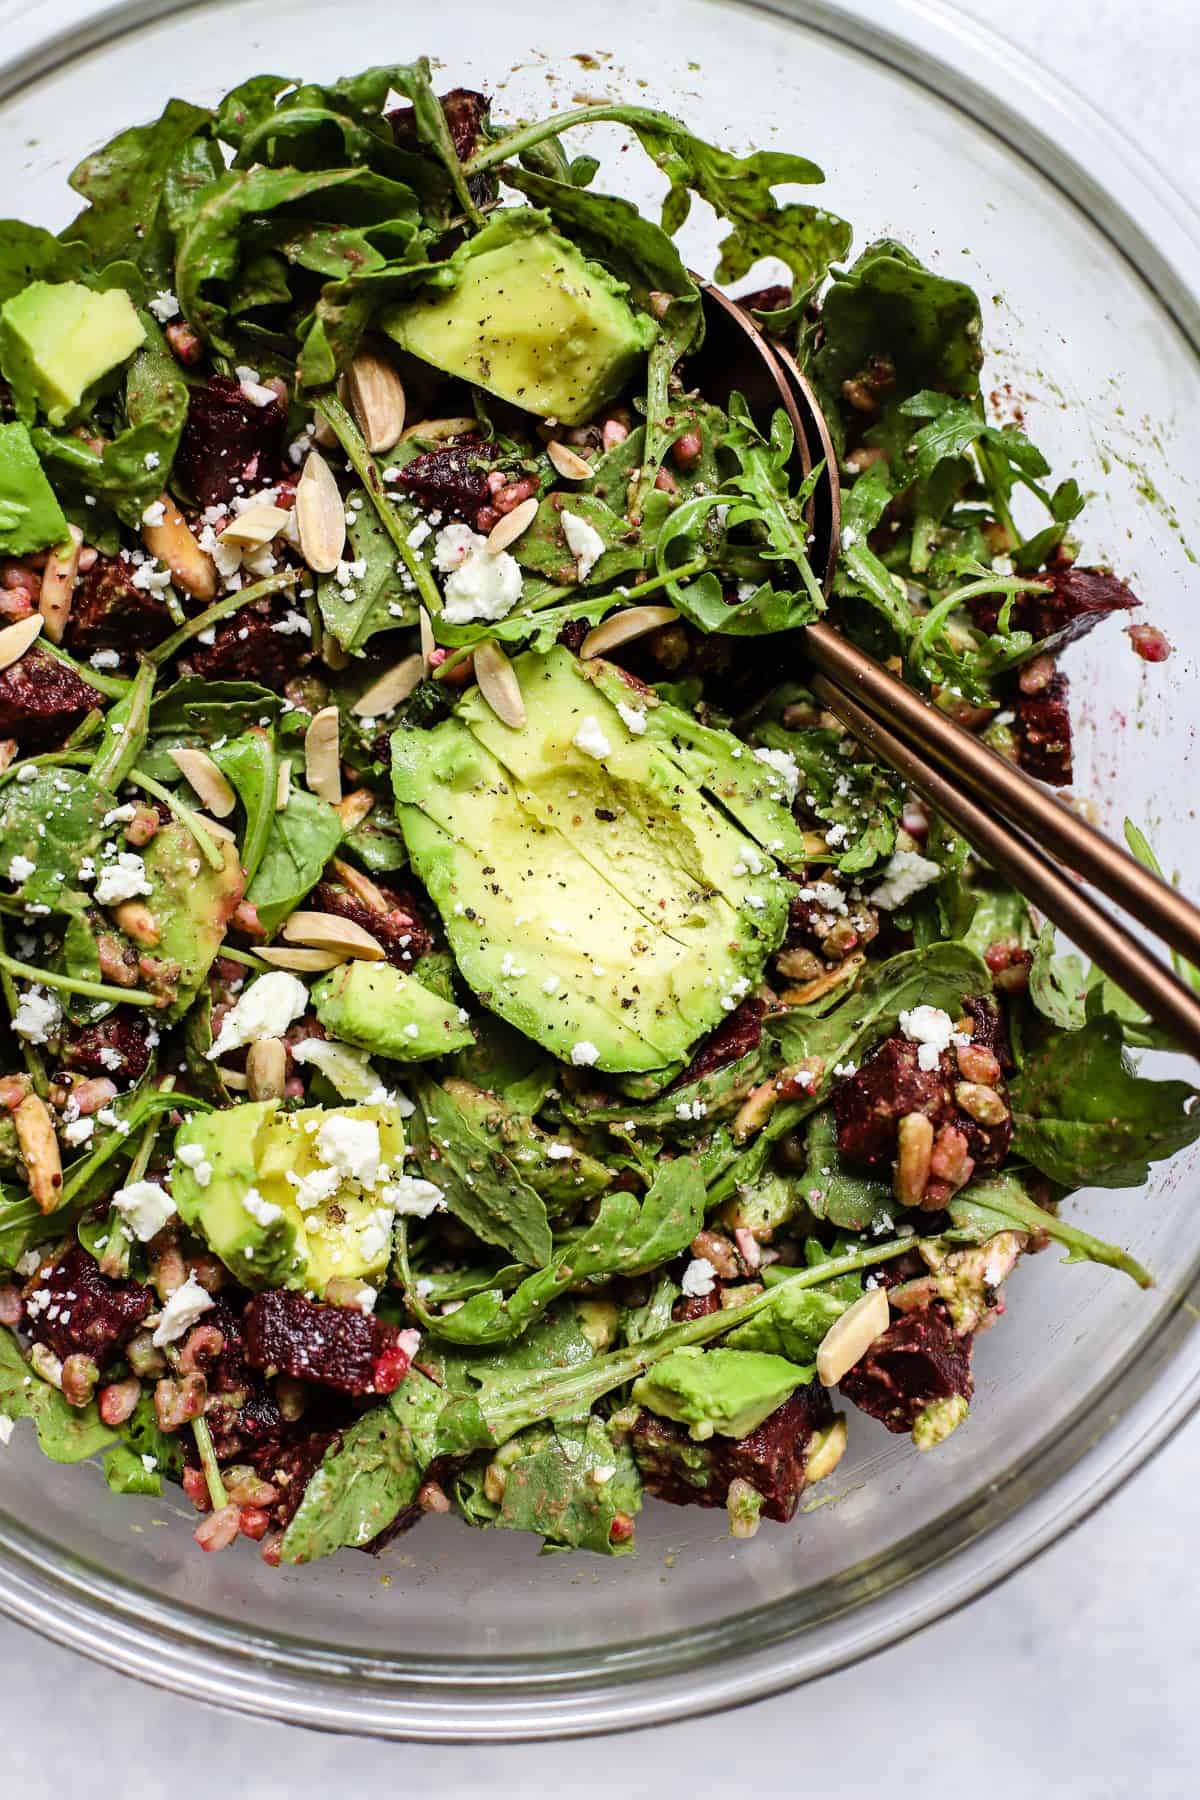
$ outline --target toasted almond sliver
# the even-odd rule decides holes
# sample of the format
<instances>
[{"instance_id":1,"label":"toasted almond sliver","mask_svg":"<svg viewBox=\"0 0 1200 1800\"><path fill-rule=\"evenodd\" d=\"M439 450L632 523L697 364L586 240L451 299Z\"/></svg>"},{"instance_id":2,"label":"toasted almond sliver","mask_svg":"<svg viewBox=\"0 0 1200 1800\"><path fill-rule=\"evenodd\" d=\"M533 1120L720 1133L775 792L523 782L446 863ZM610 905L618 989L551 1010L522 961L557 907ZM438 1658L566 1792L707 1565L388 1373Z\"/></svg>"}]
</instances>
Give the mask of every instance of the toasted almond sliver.
<instances>
[{"instance_id":1,"label":"toasted almond sliver","mask_svg":"<svg viewBox=\"0 0 1200 1800\"><path fill-rule=\"evenodd\" d=\"M381 960L386 956L383 947L366 929L349 919L332 914L314 911L298 911L290 916L283 928L283 937L288 942L323 951L335 951L342 956L372 961Z\"/></svg>"},{"instance_id":2,"label":"toasted almond sliver","mask_svg":"<svg viewBox=\"0 0 1200 1800\"><path fill-rule=\"evenodd\" d=\"M336 704L321 709L312 719L305 736L305 759L306 781L310 791L335 806L342 798L339 737L340 721Z\"/></svg>"},{"instance_id":3,"label":"toasted almond sliver","mask_svg":"<svg viewBox=\"0 0 1200 1800\"><path fill-rule=\"evenodd\" d=\"M291 776L292 764L290 758L286 758L279 763L277 774L275 806L277 811L283 811L287 806L291 790Z\"/></svg>"},{"instance_id":4,"label":"toasted almond sliver","mask_svg":"<svg viewBox=\"0 0 1200 1800\"><path fill-rule=\"evenodd\" d=\"M236 793L213 759L203 749L184 747L169 750L168 754L206 808L219 819L227 817L236 807Z\"/></svg>"},{"instance_id":5,"label":"toasted almond sliver","mask_svg":"<svg viewBox=\"0 0 1200 1800\"><path fill-rule=\"evenodd\" d=\"M270 543L288 523L289 514L287 510L266 502L257 502L235 517L219 534L219 542L249 548Z\"/></svg>"},{"instance_id":6,"label":"toasted almond sliver","mask_svg":"<svg viewBox=\"0 0 1200 1800\"><path fill-rule=\"evenodd\" d=\"M223 823L218 821L203 814L197 813L196 818L199 825L215 839L236 843L236 835L235 831Z\"/></svg>"},{"instance_id":7,"label":"toasted almond sliver","mask_svg":"<svg viewBox=\"0 0 1200 1800\"><path fill-rule=\"evenodd\" d=\"M218 1064L216 1070L225 1086L232 1091L247 1091L249 1084L247 1076L241 1072L230 1069Z\"/></svg>"},{"instance_id":8,"label":"toasted almond sliver","mask_svg":"<svg viewBox=\"0 0 1200 1800\"><path fill-rule=\"evenodd\" d=\"M430 667L432 658L437 645L429 615L425 607L421 606L418 610L418 619L420 651L427 671Z\"/></svg>"},{"instance_id":9,"label":"toasted almond sliver","mask_svg":"<svg viewBox=\"0 0 1200 1800\"><path fill-rule=\"evenodd\" d=\"M318 574L328 574L334 571L342 557L346 541L345 504L333 473L325 459L318 450L312 449L307 456L295 496L295 514L302 555L309 569Z\"/></svg>"},{"instance_id":10,"label":"toasted almond sliver","mask_svg":"<svg viewBox=\"0 0 1200 1800\"><path fill-rule=\"evenodd\" d=\"M574 481L588 480L594 473L589 463L574 450L556 440L551 440L546 446L547 455L558 474L564 479Z\"/></svg>"},{"instance_id":11,"label":"toasted almond sliver","mask_svg":"<svg viewBox=\"0 0 1200 1800\"><path fill-rule=\"evenodd\" d=\"M675 621L679 615L675 609L668 606L652 604L630 607L611 615L585 636L579 652L582 660L604 655L611 650Z\"/></svg>"},{"instance_id":12,"label":"toasted almond sliver","mask_svg":"<svg viewBox=\"0 0 1200 1800\"><path fill-rule=\"evenodd\" d=\"M816 1363L818 1378L824 1387L834 1387L855 1365L877 1339L889 1328L889 1309L886 1289L876 1288L865 1292L838 1318L825 1335L817 1351Z\"/></svg>"},{"instance_id":13,"label":"toasted almond sliver","mask_svg":"<svg viewBox=\"0 0 1200 1800\"><path fill-rule=\"evenodd\" d=\"M80 553L83 542L83 532L75 525L69 525L69 544L49 553L43 573L39 601L39 610L45 622L45 634L53 643L60 643L69 617L77 578Z\"/></svg>"},{"instance_id":14,"label":"toasted almond sliver","mask_svg":"<svg viewBox=\"0 0 1200 1800\"><path fill-rule=\"evenodd\" d=\"M406 398L402 381L391 362L369 350L360 350L353 359L347 376L347 391L351 410L370 451L375 455L391 450L399 440L405 424Z\"/></svg>"},{"instance_id":15,"label":"toasted almond sliver","mask_svg":"<svg viewBox=\"0 0 1200 1800\"><path fill-rule=\"evenodd\" d=\"M444 441L452 437L477 432L478 422L474 417L454 416L450 417L421 420L403 430L399 441L406 441L414 437L419 437L436 442Z\"/></svg>"},{"instance_id":16,"label":"toasted almond sliver","mask_svg":"<svg viewBox=\"0 0 1200 1800\"><path fill-rule=\"evenodd\" d=\"M19 1149L24 1163L31 1193L41 1212L49 1213L59 1205L62 1197L62 1170L60 1150L52 1118L44 1101L37 1094L28 1094L12 1115Z\"/></svg>"},{"instance_id":17,"label":"toasted almond sliver","mask_svg":"<svg viewBox=\"0 0 1200 1800\"><path fill-rule=\"evenodd\" d=\"M267 947L256 950L255 954L262 960L274 966L300 973L314 973L327 971L348 959L343 952L303 947L290 948L280 947Z\"/></svg>"},{"instance_id":18,"label":"toasted almond sliver","mask_svg":"<svg viewBox=\"0 0 1200 1800\"><path fill-rule=\"evenodd\" d=\"M356 829L371 812L375 804L375 796L369 789L359 788L352 791L336 804L335 808L342 820L345 831L348 833Z\"/></svg>"},{"instance_id":19,"label":"toasted almond sliver","mask_svg":"<svg viewBox=\"0 0 1200 1800\"><path fill-rule=\"evenodd\" d=\"M285 1091L287 1055L283 1040L276 1036L251 1043L247 1053L246 1072L249 1095L252 1101L283 1100Z\"/></svg>"},{"instance_id":20,"label":"toasted almond sliver","mask_svg":"<svg viewBox=\"0 0 1200 1800\"><path fill-rule=\"evenodd\" d=\"M500 518L487 537L485 547L489 554L495 555L506 549L526 531L536 516L539 508L539 500L534 496L530 496Z\"/></svg>"},{"instance_id":21,"label":"toasted almond sliver","mask_svg":"<svg viewBox=\"0 0 1200 1800\"><path fill-rule=\"evenodd\" d=\"M415 653L393 666L370 685L351 707L352 713L365 718L374 718L388 713L410 696L424 676L425 660L420 653Z\"/></svg>"},{"instance_id":22,"label":"toasted almond sliver","mask_svg":"<svg viewBox=\"0 0 1200 1800\"><path fill-rule=\"evenodd\" d=\"M42 614L38 612L29 615L0 630L0 669L7 668L23 656L43 629L44 621Z\"/></svg>"},{"instance_id":23,"label":"toasted almond sliver","mask_svg":"<svg viewBox=\"0 0 1200 1800\"><path fill-rule=\"evenodd\" d=\"M379 887L364 873L342 859L336 857L331 860L331 867L338 878L368 910L384 914L389 910L388 902Z\"/></svg>"},{"instance_id":24,"label":"toasted almond sliver","mask_svg":"<svg viewBox=\"0 0 1200 1800\"><path fill-rule=\"evenodd\" d=\"M526 724L526 710L518 678L512 664L504 652L494 640L487 640L476 647L474 654L474 670L480 693L496 716L507 726L513 729L520 729Z\"/></svg>"},{"instance_id":25,"label":"toasted almond sliver","mask_svg":"<svg viewBox=\"0 0 1200 1800\"><path fill-rule=\"evenodd\" d=\"M217 575L214 560L202 548L170 496L164 493L158 498L163 510L163 521L157 526L142 525L141 536L146 550L164 564L170 572L172 584L198 600L211 601L217 592Z\"/></svg>"}]
</instances>

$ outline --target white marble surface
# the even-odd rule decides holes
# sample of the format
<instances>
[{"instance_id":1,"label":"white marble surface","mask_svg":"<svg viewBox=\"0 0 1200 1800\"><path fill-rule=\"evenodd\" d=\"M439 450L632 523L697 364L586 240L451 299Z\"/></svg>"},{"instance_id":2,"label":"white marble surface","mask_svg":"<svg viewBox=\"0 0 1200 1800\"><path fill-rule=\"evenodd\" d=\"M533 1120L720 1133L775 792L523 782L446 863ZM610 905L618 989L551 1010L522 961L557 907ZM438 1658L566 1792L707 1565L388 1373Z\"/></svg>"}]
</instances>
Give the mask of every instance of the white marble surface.
<instances>
[{"instance_id":1,"label":"white marble surface","mask_svg":"<svg viewBox=\"0 0 1200 1800\"><path fill-rule=\"evenodd\" d=\"M1200 1485L1200 1420L1067 1541L972 1608L865 1666L738 1714L590 1744L462 1750L349 1742L213 1713L184 1700L146 1690L0 1622L0 1714L6 1725L0 1791L16 1800L58 1800L103 1789L109 1800L156 1800L189 1787L281 1800L337 1789L357 1799L393 1787L452 1800L481 1791L538 1795L567 1785L649 1800L671 1787L699 1800L745 1786L785 1795L830 1785L847 1800L889 1788L938 1800L970 1791L1003 1796L1055 1795L1070 1800L1193 1800L1200 1757L1200 1622L1194 1598L1195 1495ZM1138 138L1186 192L1200 189L1200 141L1193 120L1200 93L1200 14L1194 0L1005 0L956 0L961 9L1000 26ZM36 10L29 0L0 1L4 49ZM38 0L39 18L76 16L90 0Z\"/></svg>"}]
</instances>

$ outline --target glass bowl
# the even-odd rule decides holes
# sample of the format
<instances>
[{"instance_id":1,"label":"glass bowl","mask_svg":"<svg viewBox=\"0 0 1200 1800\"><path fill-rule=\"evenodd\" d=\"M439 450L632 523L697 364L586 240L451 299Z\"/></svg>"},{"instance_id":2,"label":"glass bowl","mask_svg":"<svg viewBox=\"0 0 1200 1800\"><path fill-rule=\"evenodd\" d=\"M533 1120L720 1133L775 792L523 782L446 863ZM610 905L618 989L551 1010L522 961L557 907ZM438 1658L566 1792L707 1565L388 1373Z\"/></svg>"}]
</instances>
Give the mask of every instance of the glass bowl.
<instances>
[{"instance_id":1,"label":"glass bowl","mask_svg":"<svg viewBox=\"0 0 1200 1800\"><path fill-rule=\"evenodd\" d=\"M969 1424L928 1457L856 1414L846 1461L794 1523L733 1547L720 1514L647 1506L634 1558L538 1557L534 1541L430 1519L378 1561L354 1552L302 1570L270 1572L253 1553L198 1556L184 1506L114 1499L96 1469L56 1470L20 1431L0 1461L0 1605L13 1617L120 1670L226 1706L328 1729L463 1741L551 1736L631 1727L728 1706L822 1674L887 1645L985 1590L1085 1516L1186 1418L1200 1394L1196 1299L1200 1213L1193 1201L1198 1151L1157 1169L1146 1191L1086 1193L1071 1204L1090 1229L1125 1242L1159 1277L1152 1293L1092 1267L1059 1268L1053 1251L1021 1268L1002 1325L977 1347L978 1395ZM448 0L413 24L370 0L241 0L177 8L146 0L95 16L32 48L0 73L6 205L54 228L73 210L63 180L77 157L177 93L204 102L263 68L319 77L430 52L452 82L488 87L508 114L612 94L663 106L731 145L798 149L826 167L828 203L856 223L857 241L896 234L939 267L973 281L984 299L990 385L1007 416L1022 415L1057 467L1098 492L1087 517L1086 553L1127 573L1178 649L1166 667L1147 668L1114 627L1072 650L1084 791L1111 828L1128 812L1150 832L1167 867L1200 892L1194 690L1200 580L1183 533L1200 477L1200 242L1196 220L1158 172L1086 107L1000 40L923 0L734 4L708 0L610 0L595 19L544 0ZM594 133L627 191L648 202L656 190L613 126ZM683 243L692 267L712 268L716 233L697 215Z\"/></svg>"}]
</instances>

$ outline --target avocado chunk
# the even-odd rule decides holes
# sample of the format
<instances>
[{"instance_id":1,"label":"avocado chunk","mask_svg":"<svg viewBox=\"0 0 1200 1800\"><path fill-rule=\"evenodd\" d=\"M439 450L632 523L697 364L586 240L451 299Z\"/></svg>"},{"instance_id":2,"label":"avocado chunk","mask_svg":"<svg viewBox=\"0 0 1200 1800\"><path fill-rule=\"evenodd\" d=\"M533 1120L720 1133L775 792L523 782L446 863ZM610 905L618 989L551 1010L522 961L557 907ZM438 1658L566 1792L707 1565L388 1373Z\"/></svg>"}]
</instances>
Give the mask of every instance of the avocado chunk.
<instances>
[{"instance_id":1,"label":"avocado chunk","mask_svg":"<svg viewBox=\"0 0 1200 1800\"><path fill-rule=\"evenodd\" d=\"M813 1369L795 1365L776 1355L747 1350L705 1349L693 1345L673 1352L633 1384L632 1401L648 1410L688 1426L691 1439L701 1442L717 1434L740 1439L753 1431L799 1387L812 1379Z\"/></svg>"},{"instance_id":2,"label":"avocado chunk","mask_svg":"<svg viewBox=\"0 0 1200 1800\"><path fill-rule=\"evenodd\" d=\"M651 318L631 311L624 286L551 228L548 214L528 208L501 214L459 249L446 267L455 273L455 285L429 298L393 305L381 314L382 328L405 350L447 374L465 379L529 412L570 425L583 423L621 392L637 371L657 331Z\"/></svg>"},{"instance_id":3,"label":"avocado chunk","mask_svg":"<svg viewBox=\"0 0 1200 1800\"><path fill-rule=\"evenodd\" d=\"M311 990L318 1019L335 1038L364 1050L398 1061L424 1061L472 1045L473 1037L458 1008L390 964L350 961L331 971Z\"/></svg>"},{"instance_id":4,"label":"avocado chunk","mask_svg":"<svg viewBox=\"0 0 1200 1800\"><path fill-rule=\"evenodd\" d=\"M400 1172L404 1151L403 1131L396 1108L386 1104L281 1111L277 1101L253 1102L189 1118L176 1133L172 1191L179 1214L245 1285L254 1289L296 1287L321 1297L332 1278L353 1276L379 1285L387 1276L393 1209L389 1180Z\"/></svg>"},{"instance_id":5,"label":"avocado chunk","mask_svg":"<svg viewBox=\"0 0 1200 1800\"><path fill-rule=\"evenodd\" d=\"M223 868L216 870L203 858L189 828L176 819L159 830L145 850L144 863L151 890L146 902L161 935L152 955L179 971L169 977L175 994L164 1016L171 1021L183 1015L207 974L223 942L227 925L242 897L245 883L236 846L225 840L216 840L223 857Z\"/></svg>"},{"instance_id":6,"label":"avocado chunk","mask_svg":"<svg viewBox=\"0 0 1200 1800\"><path fill-rule=\"evenodd\" d=\"M397 731L391 745L397 816L413 863L440 912L460 973L489 1008L562 1060L618 1073L669 1069L750 992L786 929L787 895L777 867L682 766L671 742L631 729L570 652L558 645L545 655L525 653L513 665L526 705L526 727L510 732L474 691L445 722L428 731Z\"/></svg>"},{"instance_id":7,"label":"avocado chunk","mask_svg":"<svg viewBox=\"0 0 1200 1800\"><path fill-rule=\"evenodd\" d=\"M65 543L69 537L67 521L42 468L26 427L18 421L0 425L0 552L16 556Z\"/></svg>"},{"instance_id":8,"label":"avocado chunk","mask_svg":"<svg viewBox=\"0 0 1200 1800\"><path fill-rule=\"evenodd\" d=\"M103 376L126 361L145 340L145 329L128 294L120 288L97 291L74 282L50 283L38 281L21 290L0 308L3 330L4 372L17 392L31 394L51 425L59 425L80 403L85 391Z\"/></svg>"}]
</instances>

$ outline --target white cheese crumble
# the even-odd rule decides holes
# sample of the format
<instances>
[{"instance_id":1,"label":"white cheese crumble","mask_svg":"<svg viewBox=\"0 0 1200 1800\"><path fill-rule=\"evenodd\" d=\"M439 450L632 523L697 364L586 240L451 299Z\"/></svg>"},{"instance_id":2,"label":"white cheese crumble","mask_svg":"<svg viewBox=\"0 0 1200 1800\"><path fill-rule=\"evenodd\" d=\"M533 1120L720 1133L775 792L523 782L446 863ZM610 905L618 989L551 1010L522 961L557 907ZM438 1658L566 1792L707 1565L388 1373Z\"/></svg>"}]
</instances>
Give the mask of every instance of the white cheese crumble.
<instances>
[{"instance_id":1,"label":"white cheese crumble","mask_svg":"<svg viewBox=\"0 0 1200 1800\"><path fill-rule=\"evenodd\" d=\"M14 1427L14 1420L6 1415L0 1415L0 1447L7 1446L11 1439Z\"/></svg>"},{"instance_id":2,"label":"white cheese crumble","mask_svg":"<svg viewBox=\"0 0 1200 1800\"><path fill-rule=\"evenodd\" d=\"M772 769L782 782L789 803L794 799L799 787L799 770L793 754L786 750L761 747L754 750L755 759Z\"/></svg>"},{"instance_id":3,"label":"white cheese crumble","mask_svg":"<svg viewBox=\"0 0 1200 1800\"><path fill-rule=\"evenodd\" d=\"M21 994L13 1022L15 1032L32 1044L46 1043L62 1021L62 1007L55 993L35 986Z\"/></svg>"},{"instance_id":4,"label":"white cheese crumble","mask_svg":"<svg viewBox=\"0 0 1200 1800\"><path fill-rule=\"evenodd\" d=\"M303 982L290 972L279 970L262 975L248 987L224 1018L216 1041L206 1055L210 1061L234 1049L269 1038L282 1036L290 1024L304 1012L308 1003L308 992Z\"/></svg>"},{"instance_id":5,"label":"white cheese crumble","mask_svg":"<svg viewBox=\"0 0 1200 1800\"><path fill-rule=\"evenodd\" d=\"M334 1112L323 1121L316 1137L316 1152L326 1166L337 1170L341 1177L356 1182L365 1188L374 1188L379 1178L381 1151L378 1125L372 1120L351 1118Z\"/></svg>"},{"instance_id":6,"label":"white cheese crumble","mask_svg":"<svg viewBox=\"0 0 1200 1800\"><path fill-rule=\"evenodd\" d=\"M149 527L159 527L164 523L165 515L165 504L161 499L153 502L146 506L142 514L142 523Z\"/></svg>"},{"instance_id":7,"label":"white cheese crumble","mask_svg":"<svg viewBox=\"0 0 1200 1800\"><path fill-rule=\"evenodd\" d=\"M443 618L448 624L459 624L478 620L495 621L507 616L520 599L523 589L523 574L513 555L502 551L496 556L481 550L472 554L447 577Z\"/></svg>"},{"instance_id":8,"label":"white cheese crumble","mask_svg":"<svg viewBox=\"0 0 1200 1800\"><path fill-rule=\"evenodd\" d=\"M571 1063L575 1066L592 1066L598 1062L600 1053L598 1047L588 1040L580 1040L572 1045L571 1052Z\"/></svg>"},{"instance_id":9,"label":"white cheese crumble","mask_svg":"<svg viewBox=\"0 0 1200 1800\"><path fill-rule=\"evenodd\" d=\"M175 1341L185 1334L214 1303L212 1298L191 1274L183 1285L172 1294L164 1306L152 1339L153 1346L160 1348Z\"/></svg>"},{"instance_id":10,"label":"white cheese crumble","mask_svg":"<svg viewBox=\"0 0 1200 1800\"><path fill-rule=\"evenodd\" d=\"M213 1171L211 1163L205 1156L202 1146L194 1144L180 1145L176 1153L176 1160L189 1170L197 1185L202 1188L206 1188L210 1185Z\"/></svg>"},{"instance_id":11,"label":"white cheese crumble","mask_svg":"<svg viewBox=\"0 0 1200 1800\"><path fill-rule=\"evenodd\" d=\"M646 730L646 716L643 710L618 701L615 706L618 714L628 730L635 735L642 735Z\"/></svg>"},{"instance_id":12,"label":"white cheese crumble","mask_svg":"<svg viewBox=\"0 0 1200 1800\"><path fill-rule=\"evenodd\" d=\"M250 1187L242 1197L242 1207L259 1226L266 1228L278 1221L282 1216L282 1209L276 1204L264 1200L256 1187Z\"/></svg>"},{"instance_id":13,"label":"white cheese crumble","mask_svg":"<svg viewBox=\"0 0 1200 1800\"><path fill-rule=\"evenodd\" d=\"M426 1218L434 1212L443 1210L446 1204L443 1190L434 1183L419 1177L402 1175L384 1189L384 1195L397 1214L408 1217Z\"/></svg>"},{"instance_id":14,"label":"white cheese crumble","mask_svg":"<svg viewBox=\"0 0 1200 1800\"><path fill-rule=\"evenodd\" d=\"M157 291L148 303L148 309L160 324L164 324L180 315L181 309L178 299L172 291L164 289Z\"/></svg>"},{"instance_id":15,"label":"white cheese crumble","mask_svg":"<svg viewBox=\"0 0 1200 1800\"><path fill-rule=\"evenodd\" d=\"M7 871L8 879L15 883L22 883L35 873L37 864L22 854L15 854L11 859Z\"/></svg>"},{"instance_id":16,"label":"white cheese crumble","mask_svg":"<svg viewBox=\"0 0 1200 1800\"><path fill-rule=\"evenodd\" d=\"M575 1153L571 1145L551 1141L546 1147L546 1154L551 1161L563 1161L571 1159Z\"/></svg>"},{"instance_id":17,"label":"white cheese crumble","mask_svg":"<svg viewBox=\"0 0 1200 1800\"><path fill-rule=\"evenodd\" d=\"M713 1291L716 1277L716 1269L712 1262L704 1257L696 1257L689 1264L682 1277L681 1286L683 1295L694 1298L705 1297Z\"/></svg>"},{"instance_id":18,"label":"white cheese crumble","mask_svg":"<svg viewBox=\"0 0 1200 1800\"><path fill-rule=\"evenodd\" d=\"M138 1180L118 1190L113 1196L113 1204L140 1243L152 1239L176 1212L175 1202L159 1184L146 1180Z\"/></svg>"},{"instance_id":19,"label":"white cheese crumble","mask_svg":"<svg viewBox=\"0 0 1200 1800\"><path fill-rule=\"evenodd\" d=\"M573 746L596 760L600 760L610 754L612 747L595 716L590 714L585 717L571 739Z\"/></svg>"},{"instance_id":20,"label":"white cheese crumble","mask_svg":"<svg viewBox=\"0 0 1200 1800\"><path fill-rule=\"evenodd\" d=\"M119 667L120 661L120 653L114 649L100 649L92 653L88 660L91 666L98 671L102 671Z\"/></svg>"},{"instance_id":21,"label":"white cheese crumble","mask_svg":"<svg viewBox=\"0 0 1200 1800\"><path fill-rule=\"evenodd\" d=\"M102 868L96 883L95 896L97 903L103 906L112 906L141 895L151 895L152 888L147 876L143 858L135 852L119 852L115 860Z\"/></svg>"},{"instance_id":22,"label":"white cheese crumble","mask_svg":"<svg viewBox=\"0 0 1200 1800\"><path fill-rule=\"evenodd\" d=\"M576 563L577 578L580 582L585 581L606 549L603 538L585 518L564 509L560 516L566 543Z\"/></svg>"},{"instance_id":23,"label":"white cheese crumble","mask_svg":"<svg viewBox=\"0 0 1200 1800\"><path fill-rule=\"evenodd\" d=\"M901 907L916 894L939 878L942 872L940 865L909 850L899 849L894 852L884 870L882 883L869 894L870 903L877 908L890 911Z\"/></svg>"},{"instance_id":24,"label":"white cheese crumble","mask_svg":"<svg viewBox=\"0 0 1200 1800\"><path fill-rule=\"evenodd\" d=\"M943 1009L926 1004L898 1014L900 1030L906 1039L918 1045L918 1066L927 1073L938 1069L941 1054L952 1046L970 1042L965 1034L955 1032L953 1021Z\"/></svg>"},{"instance_id":25,"label":"white cheese crumble","mask_svg":"<svg viewBox=\"0 0 1200 1800\"><path fill-rule=\"evenodd\" d=\"M91 1117L84 1117L65 1123L60 1133L62 1139L70 1148L76 1148L88 1142L94 1134L95 1120Z\"/></svg>"},{"instance_id":26,"label":"white cheese crumble","mask_svg":"<svg viewBox=\"0 0 1200 1800\"><path fill-rule=\"evenodd\" d=\"M675 1109L675 1116L682 1121L697 1121L705 1117L707 1112L707 1106L702 1100L697 1099L690 1102L685 1100L677 1103Z\"/></svg>"}]
</instances>

